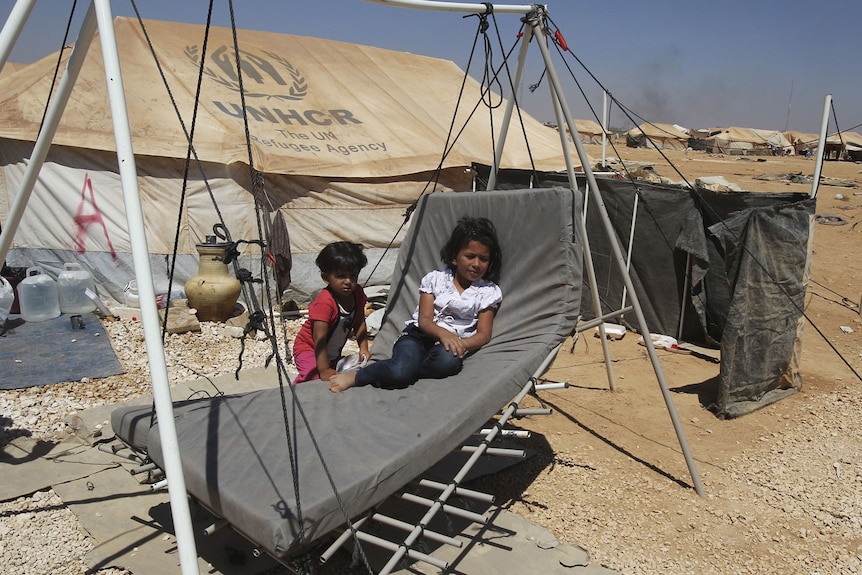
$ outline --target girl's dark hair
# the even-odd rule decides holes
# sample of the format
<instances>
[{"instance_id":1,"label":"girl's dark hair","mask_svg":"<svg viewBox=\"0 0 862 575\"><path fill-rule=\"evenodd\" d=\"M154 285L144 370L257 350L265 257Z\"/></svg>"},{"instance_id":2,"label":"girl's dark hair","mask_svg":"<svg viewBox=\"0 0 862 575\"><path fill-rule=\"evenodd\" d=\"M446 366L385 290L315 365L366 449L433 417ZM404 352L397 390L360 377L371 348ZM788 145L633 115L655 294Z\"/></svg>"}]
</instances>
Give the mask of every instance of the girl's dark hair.
<instances>
[{"instance_id":1,"label":"girl's dark hair","mask_svg":"<svg viewBox=\"0 0 862 575\"><path fill-rule=\"evenodd\" d=\"M457 225L453 230L448 241L441 250L440 255L443 263L451 269L453 260L457 257L458 252L471 241L476 241L488 247L490 253L489 266L484 278L497 283L500 276L502 261L502 255L495 227L491 221L486 218L479 217L477 218L465 216L458 220Z\"/></svg>"},{"instance_id":2,"label":"girl's dark hair","mask_svg":"<svg viewBox=\"0 0 862 575\"><path fill-rule=\"evenodd\" d=\"M325 273L348 272L358 272L367 265L367 258L363 252L363 247L361 244L345 241L341 241L328 244L324 247L316 258L315 262L321 272Z\"/></svg>"}]
</instances>

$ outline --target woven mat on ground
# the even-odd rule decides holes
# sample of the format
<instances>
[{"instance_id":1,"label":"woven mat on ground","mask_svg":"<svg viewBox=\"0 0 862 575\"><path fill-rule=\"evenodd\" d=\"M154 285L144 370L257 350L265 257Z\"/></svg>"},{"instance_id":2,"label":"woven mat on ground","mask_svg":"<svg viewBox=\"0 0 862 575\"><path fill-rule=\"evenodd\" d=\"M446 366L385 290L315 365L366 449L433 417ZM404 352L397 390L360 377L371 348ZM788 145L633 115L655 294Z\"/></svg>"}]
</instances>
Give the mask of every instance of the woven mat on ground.
<instances>
[{"instance_id":1,"label":"woven mat on ground","mask_svg":"<svg viewBox=\"0 0 862 575\"><path fill-rule=\"evenodd\" d=\"M0 338L0 389L17 389L71 381L78 381L84 378L100 378L123 373L121 365L112 347L110 340L99 319L94 313L81 314L85 326L81 329L73 329L69 316L65 314L53 319L40 322L25 322L6 331ZM16 324L19 316L12 315L7 322Z\"/></svg>"}]
</instances>

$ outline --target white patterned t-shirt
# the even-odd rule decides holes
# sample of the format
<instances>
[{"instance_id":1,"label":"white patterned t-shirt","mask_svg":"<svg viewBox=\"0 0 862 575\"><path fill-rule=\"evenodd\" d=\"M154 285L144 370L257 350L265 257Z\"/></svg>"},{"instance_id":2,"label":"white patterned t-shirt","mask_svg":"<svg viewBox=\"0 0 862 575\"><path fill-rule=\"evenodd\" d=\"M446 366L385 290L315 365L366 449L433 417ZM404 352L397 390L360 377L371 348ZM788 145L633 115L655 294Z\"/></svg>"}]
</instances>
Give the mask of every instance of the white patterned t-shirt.
<instances>
[{"instance_id":1,"label":"white patterned t-shirt","mask_svg":"<svg viewBox=\"0 0 862 575\"><path fill-rule=\"evenodd\" d=\"M451 269L431 271L422 278L419 289L420 293L427 293L434 296L434 323L463 338L471 337L476 331L479 313L484 310L499 307L502 300L502 292L498 285L493 282L482 279L475 282L460 294L454 284L454 275ZM406 323L418 325L419 307L417 306L412 319Z\"/></svg>"}]
</instances>

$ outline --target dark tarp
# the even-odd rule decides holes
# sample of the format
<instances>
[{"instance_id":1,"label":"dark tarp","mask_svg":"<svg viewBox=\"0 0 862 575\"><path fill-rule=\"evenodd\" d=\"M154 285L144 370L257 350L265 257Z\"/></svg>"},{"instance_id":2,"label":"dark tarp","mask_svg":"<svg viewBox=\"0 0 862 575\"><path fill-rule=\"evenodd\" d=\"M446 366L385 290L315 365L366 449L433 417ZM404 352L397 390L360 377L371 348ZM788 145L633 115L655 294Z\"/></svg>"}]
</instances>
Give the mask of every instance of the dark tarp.
<instances>
[{"instance_id":1,"label":"dark tarp","mask_svg":"<svg viewBox=\"0 0 862 575\"><path fill-rule=\"evenodd\" d=\"M635 194L639 194L631 260L631 276L649 331L693 343L721 348L721 375L715 409L720 417L735 417L756 410L800 388L798 354L811 218L816 202L803 193L717 192L698 187L696 192L680 187L599 177L597 183L618 242L624 255L629 242ZM624 282L593 198L587 204L587 232L603 314L623 307ZM533 173L506 169L499 174L499 187L567 182L565 174ZM593 318L592 294L585 276L581 312L585 319ZM640 332L633 312L622 318L628 329ZM474 166L481 179L487 179L487 167ZM586 181L579 176L578 184L582 189ZM624 303L632 303L628 293Z\"/></svg>"},{"instance_id":2,"label":"dark tarp","mask_svg":"<svg viewBox=\"0 0 862 575\"><path fill-rule=\"evenodd\" d=\"M806 199L801 201L746 208L733 213L708 229L712 246L721 253L729 302L721 338L721 367L717 411L721 416L735 417L763 407L799 389L801 384L798 368L798 349L802 334L802 318L809 262L809 231L815 208L815 199ZM720 263L712 259L711 267L718 268ZM721 280L713 277L712 286Z\"/></svg>"},{"instance_id":3,"label":"dark tarp","mask_svg":"<svg viewBox=\"0 0 862 575\"><path fill-rule=\"evenodd\" d=\"M392 494L461 444L518 394L552 351L575 329L580 301L582 249L573 230L572 217L581 210L581 195L566 188L505 192L437 193L421 198L399 255L386 318L373 346L373 357L385 356L417 304L419 279L431 269L440 268L439 251L457 221L462 215L487 216L496 224L503 252L501 286L504 299L495 320L492 341L467 360L461 374L441 380L422 380L403 390L385 390L367 386L332 395L326 382L305 382L288 391L285 416L279 389L262 390L247 394L189 402L175 407L176 426L187 492L265 550L278 557L292 556L345 522L344 514L355 517ZM146 442L146 449L156 463L163 464L157 425L148 430L148 407L115 409L111 421L116 434L126 442ZM290 419L290 439L286 435L284 417ZM291 448L298 458L295 467L290 462ZM290 469L298 470L296 490ZM298 532L301 511L304 537ZM338 490L343 511L333 489Z\"/></svg>"}]
</instances>

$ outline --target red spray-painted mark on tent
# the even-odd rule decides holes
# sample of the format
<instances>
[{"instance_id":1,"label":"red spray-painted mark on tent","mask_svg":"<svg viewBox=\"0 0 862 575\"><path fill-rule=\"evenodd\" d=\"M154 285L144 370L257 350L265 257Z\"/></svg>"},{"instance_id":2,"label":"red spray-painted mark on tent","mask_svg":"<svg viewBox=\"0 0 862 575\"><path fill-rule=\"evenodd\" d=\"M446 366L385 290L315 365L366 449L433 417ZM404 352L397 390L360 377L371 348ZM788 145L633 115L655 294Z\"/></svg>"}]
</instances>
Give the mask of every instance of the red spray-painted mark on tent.
<instances>
[{"instance_id":1,"label":"red spray-painted mark on tent","mask_svg":"<svg viewBox=\"0 0 862 575\"><path fill-rule=\"evenodd\" d=\"M84 253L86 250L84 241L86 234L86 228L92 224L98 224L102 227L112 258L116 259L117 255L111 242L106 224L96 203L92 182L88 174L85 174L84 184L82 188L82 196L74 220L76 227L76 235L75 242L77 253ZM89 190L89 202L95 213L87 214L83 213L87 201L86 194Z\"/></svg>"}]
</instances>

